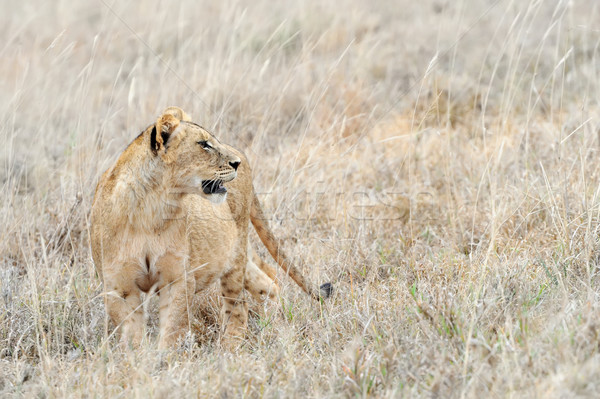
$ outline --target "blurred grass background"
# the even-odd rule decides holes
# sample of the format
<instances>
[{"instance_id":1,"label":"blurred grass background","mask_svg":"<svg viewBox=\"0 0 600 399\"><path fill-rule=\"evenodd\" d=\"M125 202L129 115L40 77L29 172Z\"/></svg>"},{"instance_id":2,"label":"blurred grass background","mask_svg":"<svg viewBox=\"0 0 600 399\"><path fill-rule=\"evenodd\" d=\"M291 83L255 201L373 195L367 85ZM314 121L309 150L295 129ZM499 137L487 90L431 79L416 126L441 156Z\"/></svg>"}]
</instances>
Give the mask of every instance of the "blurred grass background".
<instances>
[{"instance_id":1,"label":"blurred grass background","mask_svg":"<svg viewBox=\"0 0 600 399\"><path fill-rule=\"evenodd\" d=\"M598 273L599 171L600 3L592 0L557 1L389 0L325 2L315 1L134 2L62 1L5 3L0 25L0 165L0 291L0 394L5 397L120 397L367 397L575 397L596 395L600 373ZM168 105L179 105L223 141L244 150L255 169L255 185L277 236L285 239L287 252L306 263L305 273L315 281L334 281L335 296L321 306L309 301L283 274L281 302L275 310L254 312L246 347L232 355L218 347L217 299L209 294L200 298L193 345L168 353L157 353L153 339L137 353L121 353L112 339L89 249L89 212L97 179L132 139ZM156 322L149 302L149 326Z\"/></svg>"}]
</instances>

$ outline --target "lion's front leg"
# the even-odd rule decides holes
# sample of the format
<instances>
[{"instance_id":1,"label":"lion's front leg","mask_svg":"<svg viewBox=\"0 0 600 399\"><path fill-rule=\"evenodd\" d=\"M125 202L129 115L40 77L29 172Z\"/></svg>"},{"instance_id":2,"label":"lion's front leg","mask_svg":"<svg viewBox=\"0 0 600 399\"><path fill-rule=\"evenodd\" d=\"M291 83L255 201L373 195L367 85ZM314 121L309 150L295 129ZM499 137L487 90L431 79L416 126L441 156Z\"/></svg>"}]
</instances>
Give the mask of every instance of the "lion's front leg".
<instances>
[{"instance_id":1,"label":"lion's front leg","mask_svg":"<svg viewBox=\"0 0 600 399\"><path fill-rule=\"evenodd\" d=\"M194 287L184 281L177 281L159 291L159 312L160 332L159 349L165 349L172 348L178 341L188 331L189 325L189 315Z\"/></svg>"},{"instance_id":2,"label":"lion's front leg","mask_svg":"<svg viewBox=\"0 0 600 399\"><path fill-rule=\"evenodd\" d=\"M238 255L233 268L231 269L221 277L221 291L223 298L223 304L221 312L222 326L223 335L222 338L222 344L231 349L239 345L244 338L247 326L248 310L248 305L245 299L243 290L244 286L246 260L245 251L243 255Z\"/></svg>"},{"instance_id":3,"label":"lion's front leg","mask_svg":"<svg viewBox=\"0 0 600 399\"><path fill-rule=\"evenodd\" d=\"M189 327L189 314L193 299L195 284L193 276L185 274L184 260L180 257L170 255L162 258L157 266L161 272L159 296L159 312L160 332L159 349L165 349L173 347L181 337L185 334Z\"/></svg>"},{"instance_id":4,"label":"lion's front leg","mask_svg":"<svg viewBox=\"0 0 600 399\"><path fill-rule=\"evenodd\" d=\"M131 264L126 264L122 265L115 265L105 272L104 277L104 282L106 294L105 301L107 312L116 329L120 331L121 335L121 342L124 347L131 345L135 347L139 346L142 340L144 323L143 322L143 309L141 305L141 293L131 276L137 272L137 265Z\"/></svg>"}]
</instances>

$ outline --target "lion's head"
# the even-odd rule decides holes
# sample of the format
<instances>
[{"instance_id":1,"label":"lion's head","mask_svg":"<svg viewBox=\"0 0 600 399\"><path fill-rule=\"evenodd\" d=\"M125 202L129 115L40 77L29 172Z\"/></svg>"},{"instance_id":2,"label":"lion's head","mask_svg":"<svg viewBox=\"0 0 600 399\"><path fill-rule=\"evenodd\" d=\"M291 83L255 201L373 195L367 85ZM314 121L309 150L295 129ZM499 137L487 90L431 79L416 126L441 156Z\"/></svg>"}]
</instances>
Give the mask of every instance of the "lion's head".
<instances>
[{"instance_id":1,"label":"lion's head","mask_svg":"<svg viewBox=\"0 0 600 399\"><path fill-rule=\"evenodd\" d=\"M187 114L182 110L176 107L168 107L158 119L151 132L151 148L154 153L160 156L170 174L171 183L173 188L182 192L197 192L215 203L225 202L227 191L223 183L233 180L237 175L237 169L241 161L233 152L223 145L211 134L200 126L192 122Z\"/></svg>"}]
</instances>

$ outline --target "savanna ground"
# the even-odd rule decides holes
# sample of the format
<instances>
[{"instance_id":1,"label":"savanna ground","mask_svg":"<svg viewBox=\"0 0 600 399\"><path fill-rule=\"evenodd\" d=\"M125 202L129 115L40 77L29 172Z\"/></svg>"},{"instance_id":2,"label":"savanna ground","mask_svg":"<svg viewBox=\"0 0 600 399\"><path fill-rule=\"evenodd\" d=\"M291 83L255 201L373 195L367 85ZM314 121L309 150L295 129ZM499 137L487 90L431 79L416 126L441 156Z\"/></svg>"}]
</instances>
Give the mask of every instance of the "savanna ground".
<instances>
[{"instance_id":1,"label":"savanna ground","mask_svg":"<svg viewBox=\"0 0 600 399\"><path fill-rule=\"evenodd\" d=\"M600 24L599 1L474 1L322 1L130 2L90 1L4 1L1 19L0 70L0 185L0 397L205 397L567 397L594 396L600 389L600 196ZM136 352L120 351L105 314L101 283L94 270L89 247L89 212L98 176L115 160L119 152L168 105L179 105L222 140L244 150L255 169L255 184L276 234L314 282L333 281L336 294L322 305L310 300L280 272L281 302L265 310L254 304L248 339L237 353L228 353L219 346L218 299L214 292L201 299L188 345L164 354L156 351L154 300L147 297L149 343Z\"/></svg>"}]
</instances>

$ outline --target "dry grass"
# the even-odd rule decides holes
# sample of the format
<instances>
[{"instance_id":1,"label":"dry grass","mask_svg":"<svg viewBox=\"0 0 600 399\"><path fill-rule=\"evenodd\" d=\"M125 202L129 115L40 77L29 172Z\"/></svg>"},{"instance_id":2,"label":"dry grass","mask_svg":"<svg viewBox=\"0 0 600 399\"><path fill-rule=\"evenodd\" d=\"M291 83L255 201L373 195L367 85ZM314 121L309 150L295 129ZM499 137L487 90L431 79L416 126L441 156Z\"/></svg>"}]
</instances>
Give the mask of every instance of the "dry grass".
<instances>
[{"instance_id":1,"label":"dry grass","mask_svg":"<svg viewBox=\"0 0 600 399\"><path fill-rule=\"evenodd\" d=\"M92 397L363 397L557 397L594 396L600 389L599 223L600 219L600 79L600 4L595 1L408 1L317 1L193 2L101 2L25 2L9 5L1 18L0 99L1 183L0 224L0 396ZM219 349L214 295L202 299L192 344L169 353L158 353L152 340L135 354L118 351L106 320L99 282L89 252L89 211L96 181L126 144L168 105L180 105L224 141L244 149L256 171L256 186L272 220L270 224L294 257L306 259L306 272L315 281L334 281L335 297L318 307L285 278L279 310L251 317L251 335L238 354ZM149 325L155 323L150 300Z\"/></svg>"}]
</instances>

